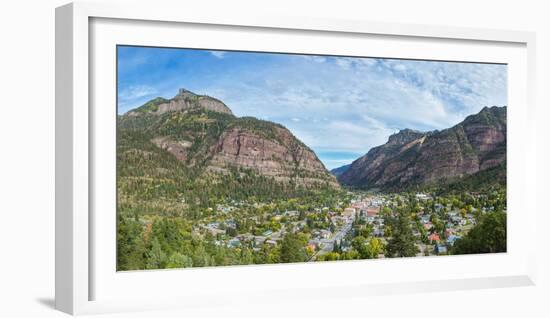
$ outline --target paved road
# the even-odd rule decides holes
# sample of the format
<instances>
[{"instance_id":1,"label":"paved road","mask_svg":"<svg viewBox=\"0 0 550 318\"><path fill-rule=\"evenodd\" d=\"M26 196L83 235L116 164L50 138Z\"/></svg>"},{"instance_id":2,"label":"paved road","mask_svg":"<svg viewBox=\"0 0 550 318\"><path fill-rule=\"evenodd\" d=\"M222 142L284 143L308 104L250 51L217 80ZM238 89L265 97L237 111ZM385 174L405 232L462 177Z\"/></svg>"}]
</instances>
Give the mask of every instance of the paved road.
<instances>
[{"instance_id":1,"label":"paved road","mask_svg":"<svg viewBox=\"0 0 550 318\"><path fill-rule=\"evenodd\" d=\"M310 261L313 261L319 257L332 251L334 247L334 243L338 241L341 241L351 229L352 227L352 220L350 219L347 223L342 226L334 235L333 237L325 239L323 239L320 241L322 244L322 248L313 255L310 259Z\"/></svg>"}]
</instances>

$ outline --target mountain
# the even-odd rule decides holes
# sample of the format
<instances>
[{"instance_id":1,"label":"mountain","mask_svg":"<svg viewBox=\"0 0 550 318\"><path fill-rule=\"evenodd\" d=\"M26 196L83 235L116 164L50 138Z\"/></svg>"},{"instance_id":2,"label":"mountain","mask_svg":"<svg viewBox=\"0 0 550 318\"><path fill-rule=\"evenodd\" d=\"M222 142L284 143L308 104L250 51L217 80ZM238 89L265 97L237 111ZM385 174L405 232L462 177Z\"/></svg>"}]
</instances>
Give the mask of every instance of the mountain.
<instances>
[{"instance_id":1,"label":"mountain","mask_svg":"<svg viewBox=\"0 0 550 318\"><path fill-rule=\"evenodd\" d=\"M179 111L184 111L197 108L232 115L231 110L221 101L212 97L203 95L198 95L188 90L181 88L176 96L169 100L160 97L156 98L133 110L127 113L128 116L137 116L144 113L157 115L161 115L168 112Z\"/></svg>"},{"instance_id":2,"label":"mountain","mask_svg":"<svg viewBox=\"0 0 550 318\"><path fill-rule=\"evenodd\" d=\"M351 168L351 164L347 164L334 169L330 170L330 173L336 177L338 177L346 171L347 171L350 166Z\"/></svg>"},{"instance_id":3,"label":"mountain","mask_svg":"<svg viewBox=\"0 0 550 318\"><path fill-rule=\"evenodd\" d=\"M263 195L278 192L290 193L296 189L338 189L339 185L335 177L330 174L312 150L295 137L291 132L282 125L250 117L236 117L222 101L208 96L198 95L187 90L181 89L173 99L156 98L118 118L118 163L121 179L133 183L136 178L147 179L147 182L161 183L163 187L187 187L203 193L214 191L220 195L229 195L233 191L239 191L247 195Z\"/></svg>"},{"instance_id":4,"label":"mountain","mask_svg":"<svg viewBox=\"0 0 550 318\"><path fill-rule=\"evenodd\" d=\"M440 131L422 132L409 129L404 129L391 136L386 144L373 148L365 155L355 160L347 170L338 177L341 184L362 188L397 189L413 185L426 185L452 183L464 179L472 180L476 175L480 175L485 180L489 174L494 177L505 178L506 150L506 107L494 107L484 107L478 114L467 116L464 121L450 128Z\"/></svg>"}]
</instances>

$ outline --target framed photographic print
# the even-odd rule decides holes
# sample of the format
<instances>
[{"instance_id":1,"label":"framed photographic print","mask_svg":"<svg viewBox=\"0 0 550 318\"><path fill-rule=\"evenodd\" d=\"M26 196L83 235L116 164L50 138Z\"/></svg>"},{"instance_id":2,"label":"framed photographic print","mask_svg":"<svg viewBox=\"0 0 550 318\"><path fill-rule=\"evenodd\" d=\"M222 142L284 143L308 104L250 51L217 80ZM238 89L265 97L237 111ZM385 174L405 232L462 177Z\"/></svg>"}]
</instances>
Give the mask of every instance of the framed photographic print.
<instances>
[{"instance_id":1,"label":"framed photographic print","mask_svg":"<svg viewBox=\"0 0 550 318\"><path fill-rule=\"evenodd\" d=\"M506 252L506 141L507 65L492 64L236 51L130 46L118 46L117 161L117 271L132 270L326 261Z\"/></svg>"},{"instance_id":2,"label":"framed photographic print","mask_svg":"<svg viewBox=\"0 0 550 318\"><path fill-rule=\"evenodd\" d=\"M250 17L210 13L206 16L188 14L178 8L155 9L79 3L57 8L56 26L56 308L74 314L242 302L246 301L317 299L337 294L341 297L413 291L468 289L533 284L534 253L528 238L535 231L534 188L535 184L533 106L534 37L532 33L346 21L302 20L285 17Z\"/></svg>"}]
</instances>

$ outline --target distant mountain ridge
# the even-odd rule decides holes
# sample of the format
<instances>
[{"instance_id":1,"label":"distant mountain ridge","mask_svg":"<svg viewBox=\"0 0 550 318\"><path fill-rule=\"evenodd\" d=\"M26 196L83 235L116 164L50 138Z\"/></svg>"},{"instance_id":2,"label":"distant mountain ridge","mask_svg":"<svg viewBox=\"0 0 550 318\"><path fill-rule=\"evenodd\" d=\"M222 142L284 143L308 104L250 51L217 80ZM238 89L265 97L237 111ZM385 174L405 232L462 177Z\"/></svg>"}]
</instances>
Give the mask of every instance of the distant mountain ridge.
<instances>
[{"instance_id":1,"label":"distant mountain ridge","mask_svg":"<svg viewBox=\"0 0 550 318\"><path fill-rule=\"evenodd\" d=\"M424 185L449 182L473 175L489 169L500 169L505 171L506 153L506 106L500 107L484 107L478 114L467 116L464 121L450 128L439 131L423 132L405 129L389 137L387 144L373 148L366 154L354 161L348 169L337 177L341 184L355 187L364 188L397 189L411 185Z\"/></svg>"},{"instance_id":2,"label":"distant mountain ridge","mask_svg":"<svg viewBox=\"0 0 550 318\"><path fill-rule=\"evenodd\" d=\"M340 176L342 174L349 169L350 166L351 168L351 164L347 164L330 170L331 174L335 176L336 177Z\"/></svg>"}]
</instances>

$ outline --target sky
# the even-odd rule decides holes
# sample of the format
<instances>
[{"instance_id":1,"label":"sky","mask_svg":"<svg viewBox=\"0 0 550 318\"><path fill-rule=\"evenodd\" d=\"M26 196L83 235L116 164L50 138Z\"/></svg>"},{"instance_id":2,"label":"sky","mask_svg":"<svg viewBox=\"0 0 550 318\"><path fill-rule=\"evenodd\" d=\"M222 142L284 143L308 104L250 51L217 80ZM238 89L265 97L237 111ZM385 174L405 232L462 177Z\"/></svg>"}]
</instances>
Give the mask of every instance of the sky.
<instances>
[{"instance_id":1,"label":"sky","mask_svg":"<svg viewBox=\"0 0 550 318\"><path fill-rule=\"evenodd\" d=\"M180 87L220 99L238 116L252 116L282 124L313 150L329 170L349 163L368 152L370 148L386 143L390 135L402 129L408 128L423 131L448 128L460 122L467 116L478 112L485 106L507 106L507 65L394 59L285 54L119 46L118 51L118 113L122 114L145 103L155 97L173 98Z\"/></svg>"}]
</instances>

